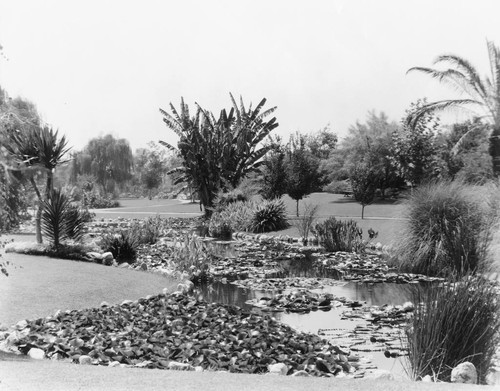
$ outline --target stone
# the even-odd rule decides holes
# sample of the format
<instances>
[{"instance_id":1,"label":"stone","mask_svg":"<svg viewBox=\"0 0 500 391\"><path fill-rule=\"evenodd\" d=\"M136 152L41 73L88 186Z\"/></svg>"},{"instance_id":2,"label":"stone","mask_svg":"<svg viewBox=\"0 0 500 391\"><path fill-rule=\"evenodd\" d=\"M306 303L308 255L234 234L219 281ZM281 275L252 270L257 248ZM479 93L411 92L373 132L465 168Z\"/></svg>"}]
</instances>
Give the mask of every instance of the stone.
<instances>
[{"instance_id":1,"label":"stone","mask_svg":"<svg viewBox=\"0 0 500 391\"><path fill-rule=\"evenodd\" d=\"M296 372L291 375L291 376L296 377L308 377L310 376L309 373L304 370L300 370Z\"/></svg>"},{"instance_id":2,"label":"stone","mask_svg":"<svg viewBox=\"0 0 500 391\"><path fill-rule=\"evenodd\" d=\"M101 253L95 252L87 252L86 255L90 258L96 260L101 260L103 259L103 255Z\"/></svg>"},{"instance_id":3,"label":"stone","mask_svg":"<svg viewBox=\"0 0 500 391\"><path fill-rule=\"evenodd\" d=\"M113 261L114 259L114 257L112 253L110 252L106 252L101 255L102 256L102 260L106 261L107 260Z\"/></svg>"},{"instance_id":4,"label":"stone","mask_svg":"<svg viewBox=\"0 0 500 391\"><path fill-rule=\"evenodd\" d=\"M17 330L21 330L25 329L28 325L27 321L26 320L22 320L17 323L16 323L15 327Z\"/></svg>"},{"instance_id":5,"label":"stone","mask_svg":"<svg viewBox=\"0 0 500 391\"><path fill-rule=\"evenodd\" d=\"M89 356L86 355L82 355L78 358L79 364L84 365L88 365L92 364L92 358Z\"/></svg>"},{"instance_id":6,"label":"stone","mask_svg":"<svg viewBox=\"0 0 500 391\"><path fill-rule=\"evenodd\" d=\"M429 375L427 375L423 377L421 381L427 383L432 383L433 381L432 377Z\"/></svg>"},{"instance_id":7,"label":"stone","mask_svg":"<svg viewBox=\"0 0 500 391\"><path fill-rule=\"evenodd\" d=\"M141 270L146 271L148 270L148 266L146 262L142 262L144 263L141 263L140 268Z\"/></svg>"},{"instance_id":8,"label":"stone","mask_svg":"<svg viewBox=\"0 0 500 391\"><path fill-rule=\"evenodd\" d=\"M370 372L367 372L364 378L364 379L371 380L394 380L394 376L390 371L386 370L383 370L377 369Z\"/></svg>"},{"instance_id":9,"label":"stone","mask_svg":"<svg viewBox=\"0 0 500 391\"><path fill-rule=\"evenodd\" d=\"M36 348L31 348L28 353L28 356L33 359L41 360L44 359L45 355L44 351L42 349Z\"/></svg>"},{"instance_id":10,"label":"stone","mask_svg":"<svg viewBox=\"0 0 500 391\"><path fill-rule=\"evenodd\" d=\"M108 302L104 301L102 303L101 301L100 307L108 307L110 306Z\"/></svg>"},{"instance_id":11,"label":"stone","mask_svg":"<svg viewBox=\"0 0 500 391\"><path fill-rule=\"evenodd\" d=\"M127 306L132 304L135 303L131 300L124 300L121 304L122 306L127 305Z\"/></svg>"},{"instance_id":12,"label":"stone","mask_svg":"<svg viewBox=\"0 0 500 391\"><path fill-rule=\"evenodd\" d=\"M194 371L195 369L193 366L187 363L181 363L173 361L171 361L168 365L168 369L173 370L181 370Z\"/></svg>"},{"instance_id":13,"label":"stone","mask_svg":"<svg viewBox=\"0 0 500 391\"><path fill-rule=\"evenodd\" d=\"M272 364L268 365L268 369L270 374L285 375L288 373L288 367L286 364L282 363L275 363L277 364Z\"/></svg>"},{"instance_id":14,"label":"stone","mask_svg":"<svg viewBox=\"0 0 500 391\"><path fill-rule=\"evenodd\" d=\"M477 384L477 372L475 367L472 363L468 362L464 362L454 367L451 373L451 383Z\"/></svg>"}]
</instances>

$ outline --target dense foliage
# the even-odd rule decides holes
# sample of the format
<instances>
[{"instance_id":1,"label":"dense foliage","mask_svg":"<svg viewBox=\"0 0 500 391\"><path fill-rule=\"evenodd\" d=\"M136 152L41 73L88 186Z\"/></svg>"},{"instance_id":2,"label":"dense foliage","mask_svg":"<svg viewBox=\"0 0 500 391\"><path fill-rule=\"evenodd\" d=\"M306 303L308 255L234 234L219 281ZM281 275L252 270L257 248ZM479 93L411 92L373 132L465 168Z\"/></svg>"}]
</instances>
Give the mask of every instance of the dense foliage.
<instances>
[{"instance_id":1,"label":"dense foliage","mask_svg":"<svg viewBox=\"0 0 500 391\"><path fill-rule=\"evenodd\" d=\"M182 99L180 113L170 104L172 115L161 109L164 123L179 136L178 151L183 160L182 165L176 172L183 172L179 180L190 182L197 191L201 204L205 207L205 215L210 215L215 197L219 190L225 190L236 187L246 175L257 170L262 163L261 158L269 151L269 146L262 146L261 143L278 124L275 117L265 122L264 119L274 111L275 107L262 112L267 99L262 99L255 109L245 108L242 98L239 107L231 95L233 106L229 112L223 108L218 119L211 113L198 106L196 113L192 118L188 107ZM167 143L161 142L167 147L175 149Z\"/></svg>"},{"instance_id":2,"label":"dense foliage","mask_svg":"<svg viewBox=\"0 0 500 391\"><path fill-rule=\"evenodd\" d=\"M346 251L347 252L363 252L365 248L365 245L362 239L362 231L353 220L343 221L338 220L333 217L331 217L324 221L316 224L313 226L313 232L317 238L319 244L323 246L328 252Z\"/></svg>"}]
</instances>

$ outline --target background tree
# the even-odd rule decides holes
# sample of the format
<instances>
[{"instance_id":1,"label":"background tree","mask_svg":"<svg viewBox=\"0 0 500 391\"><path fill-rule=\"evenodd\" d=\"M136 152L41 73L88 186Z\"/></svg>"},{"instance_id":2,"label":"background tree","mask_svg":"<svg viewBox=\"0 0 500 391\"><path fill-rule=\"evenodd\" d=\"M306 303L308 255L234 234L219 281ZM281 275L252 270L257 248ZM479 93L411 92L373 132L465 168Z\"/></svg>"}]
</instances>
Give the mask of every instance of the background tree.
<instances>
[{"instance_id":1,"label":"background tree","mask_svg":"<svg viewBox=\"0 0 500 391\"><path fill-rule=\"evenodd\" d=\"M489 152L492 159L493 173L497 178L500 173L500 49L493 42L487 41L487 46L491 72L490 77L482 78L476 68L467 60L456 55L441 55L435 59L434 65L444 65L445 69L441 70L427 67L411 67L408 72L416 71L424 73L441 82L450 85L459 91L466 98L449 99L428 103L421 106L418 110L411 112L407 119L407 124L411 127L415 127L421 117L426 114L451 108L473 109L477 116L476 109L481 113L480 118L488 121L490 134L489 139ZM457 143L458 146L470 133L466 133Z\"/></svg>"},{"instance_id":2,"label":"background tree","mask_svg":"<svg viewBox=\"0 0 500 391\"><path fill-rule=\"evenodd\" d=\"M272 148L266 155L263 162L261 178L261 184L259 193L264 199L268 200L280 198L287 192L287 178L286 155L285 147L281 144L281 140L279 139L272 141Z\"/></svg>"},{"instance_id":3,"label":"background tree","mask_svg":"<svg viewBox=\"0 0 500 391\"><path fill-rule=\"evenodd\" d=\"M133 165L133 156L127 139L115 139L111 134L102 137L91 139L80 156L80 160L79 164L80 174L88 174L93 175L96 179L97 183L101 186L105 193L114 192L116 184L120 186L130 179Z\"/></svg>"},{"instance_id":4,"label":"background tree","mask_svg":"<svg viewBox=\"0 0 500 391\"><path fill-rule=\"evenodd\" d=\"M148 149L141 149L136 152L134 169L136 174L135 176L139 178L141 184L147 191L149 199L151 199L153 190L157 190L163 182L163 178L167 170L168 159L163 150L159 150L153 143Z\"/></svg>"},{"instance_id":5,"label":"background tree","mask_svg":"<svg viewBox=\"0 0 500 391\"><path fill-rule=\"evenodd\" d=\"M251 106L246 109L241 98L239 107L231 94L233 106L230 111L221 110L219 118L215 119L214 115L198 106L196 114L191 118L188 107L181 98L180 114L170 103L172 115L161 109L163 122L180 137L176 148L165 142L160 143L172 150L177 150L182 159L182 166L170 172L180 174L180 178L191 183L197 191L200 198L200 202L204 207L206 215L210 215L214 200L218 191L236 187L247 175L258 170L262 163L262 158L269 150L270 146L263 146L261 142L278 126L275 117L265 122L265 118L275 111L275 107L262 112L267 99L262 99L254 110Z\"/></svg>"},{"instance_id":6,"label":"background tree","mask_svg":"<svg viewBox=\"0 0 500 391\"><path fill-rule=\"evenodd\" d=\"M420 111L426 104L425 100L419 100L415 103L412 103L406 113L407 113L403 120L403 126L399 130L394 132L392 136L392 160L400 175L408 182L415 186L420 184L426 180L438 177L442 174L443 169L442 164L438 157L438 148L436 137L438 133L439 123L439 118L430 112L427 112L419 116L417 120L410 126L406 122L406 118L416 112Z\"/></svg>"},{"instance_id":7,"label":"background tree","mask_svg":"<svg viewBox=\"0 0 500 391\"><path fill-rule=\"evenodd\" d=\"M354 199L361 204L362 208L361 218L364 219L364 212L365 206L371 204L374 200L377 187L377 175L369 163L363 162L352 165L349 178L351 183Z\"/></svg>"},{"instance_id":8,"label":"background tree","mask_svg":"<svg viewBox=\"0 0 500 391\"><path fill-rule=\"evenodd\" d=\"M288 145L286 166L287 178L287 194L296 201L296 213L299 217L299 201L314 191L319 191L323 185L322 176L319 167L319 162L310 153L306 147L306 138L302 135L298 133L291 137Z\"/></svg>"},{"instance_id":9,"label":"background tree","mask_svg":"<svg viewBox=\"0 0 500 391\"><path fill-rule=\"evenodd\" d=\"M320 160L327 159L332 151L336 148L338 142L338 138L336 134L332 131L329 123L325 127L314 133L310 134L306 136L306 143L307 147L312 155L313 156Z\"/></svg>"}]
</instances>

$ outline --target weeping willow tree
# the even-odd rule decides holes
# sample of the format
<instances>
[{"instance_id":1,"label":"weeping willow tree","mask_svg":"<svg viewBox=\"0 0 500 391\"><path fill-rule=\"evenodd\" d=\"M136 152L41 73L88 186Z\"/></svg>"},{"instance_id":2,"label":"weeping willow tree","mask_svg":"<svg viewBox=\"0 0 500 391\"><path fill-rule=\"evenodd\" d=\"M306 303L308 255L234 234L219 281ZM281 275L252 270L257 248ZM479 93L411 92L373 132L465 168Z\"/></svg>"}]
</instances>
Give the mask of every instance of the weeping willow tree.
<instances>
[{"instance_id":1,"label":"weeping willow tree","mask_svg":"<svg viewBox=\"0 0 500 391\"><path fill-rule=\"evenodd\" d=\"M218 191L236 187L249 173L257 171L262 163L262 157L271 149L270 145L265 146L261 143L278 125L275 118L264 120L276 110L276 106L263 111L266 99L262 99L254 109L250 106L246 108L241 97L239 106L233 97L230 93L233 108L228 111L224 108L217 119L213 114L197 105L196 113L191 117L188 106L181 97L180 112L170 103L171 114L160 108L164 123L179 137L177 148L161 140L161 144L177 152L182 159L182 166L173 169L169 173L178 175L176 182L184 181L192 185L197 191L206 214L209 215L216 195Z\"/></svg>"},{"instance_id":2,"label":"weeping willow tree","mask_svg":"<svg viewBox=\"0 0 500 391\"><path fill-rule=\"evenodd\" d=\"M454 55L441 55L435 59L434 64L445 69L422 67L409 68L408 72L417 71L428 75L440 82L449 85L459 92L461 96L454 99L447 99L428 103L409 115L407 121L410 126L415 126L424 115L437 111L455 108L459 108L472 110L476 117L486 119L489 123L489 152L492 158L493 171L497 178L500 174L500 50L492 41L487 41L487 46L491 75L482 78L477 70L467 59ZM478 129L473 127L458 141L454 148L455 152L459 150L466 138L470 136Z\"/></svg>"}]
</instances>

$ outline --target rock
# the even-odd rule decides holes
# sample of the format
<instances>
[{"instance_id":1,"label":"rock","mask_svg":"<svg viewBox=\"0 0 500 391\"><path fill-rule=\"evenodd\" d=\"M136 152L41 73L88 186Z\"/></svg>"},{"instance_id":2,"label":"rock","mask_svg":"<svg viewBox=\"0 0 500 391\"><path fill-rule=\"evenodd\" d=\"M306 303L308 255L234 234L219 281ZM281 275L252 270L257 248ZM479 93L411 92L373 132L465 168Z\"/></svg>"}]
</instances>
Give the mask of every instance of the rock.
<instances>
[{"instance_id":1,"label":"rock","mask_svg":"<svg viewBox=\"0 0 500 391\"><path fill-rule=\"evenodd\" d=\"M144 262L140 265L140 269L144 271L147 271L148 270L148 266L146 262Z\"/></svg>"},{"instance_id":2,"label":"rock","mask_svg":"<svg viewBox=\"0 0 500 391\"><path fill-rule=\"evenodd\" d=\"M432 377L429 375L427 375L423 377L421 381L427 383L432 383L433 381Z\"/></svg>"},{"instance_id":3,"label":"rock","mask_svg":"<svg viewBox=\"0 0 500 391\"><path fill-rule=\"evenodd\" d=\"M282 363L275 363L277 364L272 364L268 365L268 369L270 374L285 375L288 373L288 367L286 364Z\"/></svg>"},{"instance_id":4,"label":"rock","mask_svg":"<svg viewBox=\"0 0 500 391\"><path fill-rule=\"evenodd\" d=\"M472 363L468 362L464 362L454 367L451 373L451 382L454 383L477 384L477 372L475 367Z\"/></svg>"},{"instance_id":5,"label":"rock","mask_svg":"<svg viewBox=\"0 0 500 391\"><path fill-rule=\"evenodd\" d=\"M500 371L491 371L486 377L486 383L489 385L500 385Z\"/></svg>"},{"instance_id":6,"label":"rock","mask_svg":"<svg viewBox=\"0 0 500 391\"><path fill-rule=\"evenodd\" d=\"M44 359L45 355L44 351L41 349L35 348L31 348L28 353L28 356L33 359L41 360Z\"/></svg>"},{"instance_id":7,"label":"rock","mask_svg":"<svg viewBox=\"0 0 500 391\"><path fill-rule=\"evenodd\" d=\"M192 365L185 363L181 363L173 361L169 363L168 364L168 369L175 370L181 370L194 371L195 369Z\"/></svg>"},{"instance_id":8,"label":"rock","mask_svg":"<svg viewBox=\"0 0 500 391\"><path fill-rule=\"evenodd\" d=\"M101 260L103 259L103 255L101 253L95 252L87 252L86 255L87 256L92 259L95 260Z\"/></svg>"},{"instance_id":9,"label":"rock","mask_svg":"<svg viewBox=\"0 0 500 391\"><path fill-rule=\"evenodd\" d=\"M106 252L101 255L102 258L100 258L104 261L108 260L113 261L114 259L114 257L112 253L110 252Z\"/></svg>"},{"instance_id":10,"label":"rock","mask_svg":"<svg viewBox=\"0 0 500 391\"><path fill-rule=\"evenodd\" d=\"M202 372L204 371L203 367L199 366L197 366L194 368L196 372Z\"/></svg>"},{"instance_id":11,"label":"rock","mask_svg":"<svg viewBox=\"0 0 500 391\"><path fill-rule=\"evenodd\" d=\"M109 303L106 302L106 301L102 301L104 302L101 302L100 307L108 307L110 306Z\"/></svg>"},{"instance_id":12,"label":"rock","mask_svg":"<svg viewBox=\"0 0 500 391\"><path fill-rule=\"evenodd\" d=\"M88 365L92 364L92 359L91 357L86 355L83 355L78 358L79 364L84 365Z\"/></svg>"},{"instance_id":13,"label":"rock","mask_svg":"<svg viewBox=\"0 0 500 391\"><path fill-rule=\"evenodd\" d=\"M25 329L28 325L27 321L26 320L22 320L17 323L16 323L15 327L17 330L21 330Z\"/></svg>"},{"instance_id":14,"label":"rock","mask_svg":"<svg viewBox=\"0 0 500 391\"><path fill-rule=\"evenodd\" d=\"M364 378L364 379L371 380L394 380L394 376L390 371L377 369L370 372L367 372Z\"/></svg>"},{"instance_id":15,"label":"rock","mask_svg":"<svg viewBox=\"0 0 500 391\"><path fill-rule=\"evenodd\" d=\"M116 361L110 361L108 365L110 367L115 367L120 366L120 362Z\"/></svg>"},{"instance_id":16,"label":"rock","mask_svg":"<svg viewBox=\"0 0 500 391\"><path fill-rule=\"evenodd\" d=\"M308 377L310 376L309 373L304 370L300 370L296 372L291 375L291 376L298 377Z\"/></svg>"},{"instance_id":17,"label":"rock","mask_svg":"<svg viewBox=\"0 0 500 391\"><path fill-rule=\"evenodd\" d=\"M130 305L134 303L132 300L125 300L121 303L122 307L124 305Z\"/></svg>"}]
</instances>

